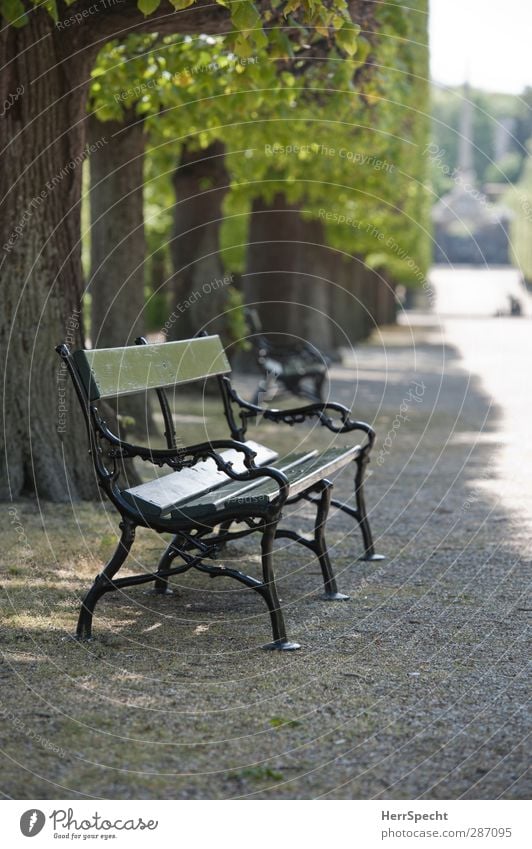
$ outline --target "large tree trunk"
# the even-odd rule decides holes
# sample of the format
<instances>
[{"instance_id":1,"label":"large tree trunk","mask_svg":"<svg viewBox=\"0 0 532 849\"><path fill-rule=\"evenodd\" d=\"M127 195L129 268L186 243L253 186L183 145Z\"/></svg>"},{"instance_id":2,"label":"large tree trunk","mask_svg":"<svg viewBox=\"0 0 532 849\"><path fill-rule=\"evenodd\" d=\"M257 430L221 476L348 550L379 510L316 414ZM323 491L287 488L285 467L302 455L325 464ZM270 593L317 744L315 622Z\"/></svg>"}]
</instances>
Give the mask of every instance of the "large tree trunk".
<instances>
[{"instance_id":1,"label":"large tree trunk","mask_svg":"<svg viewBox=\"0 0 532 849\"><path fill-rule=\"evenodd\" d=\"M278 193L270 204L259 198L253 201L251 216L244 290L246 303L257 306L264 332L287 335L286 342L304 339L325 352L331 350L334 344L333 326L329 313L330 295L333 284L332 272L335 265L335 251L326 245L322 221L303 218L299 206L288 203L284 194Z\"/></svg>"},{"instance_id":2,"label":"large tree trunk","mask_svg":"<svg viewBox=\"0 0 532 849\"><path fill-rule=\"evenodd\" d=\"M231 283L230 275L225 275L220 257L220 229L223 218L222 204L229 187L229 178L224 161L224 145L217 141L205 149L192 151L185 147L173 178L176 199L171 249L174 274L174 299L164 331L171 339L188 339L201 330L224 335L225 327L225 309L228 287Z\"/></svg>"},{"instance_id":3,"label":"large tree trunk","mask_svg":"<svg viewBox=\"0 0 532 849\"><path fill-rule=\"evenodd\" d=\"M3 306L0 323L4 426L0 458L0 496L11 497L34 488L41 497L62 500L92 495L96 491L85 447L86 439L81 415L53 346L66 339L74 348L82 346L81 312L82 280L80 245L80 208L82 161L86 157L84 131L86 90L91 67L97 47L80 52L72 62L65 58L65 41L44 9L31 10L27 25L20 28L6 27L0 35L1 53L6 62L0 84L0 102L23 87L2 120L0 144L4 154L0 178L1 217L3 225L1 265ZM74 35L67 46L74 51Z\"/></svg>"},{"instance_id":4,"label":"large tree trunk","mask_svg":"<svg viewBox=\"0 0 532 849\"><path fill-rule=\"evenodd\" d=\"M94 117L89 120L89 136L94 146L90 159L91 261L89 288L91 295L91 341L94 348L118 347L133 344L137 336L146 334L146 317L144 287L144 267L146 252L143 205L143 171L145 140L143 121L134 114L128 114L123 122L101 122ZM149 397L139 394L118 399L117 412L133 419L132 429L140 435L149 431L151 424ZM96 146L104 132L109 142L103 146Z\"/></svg>"}]
</instances>

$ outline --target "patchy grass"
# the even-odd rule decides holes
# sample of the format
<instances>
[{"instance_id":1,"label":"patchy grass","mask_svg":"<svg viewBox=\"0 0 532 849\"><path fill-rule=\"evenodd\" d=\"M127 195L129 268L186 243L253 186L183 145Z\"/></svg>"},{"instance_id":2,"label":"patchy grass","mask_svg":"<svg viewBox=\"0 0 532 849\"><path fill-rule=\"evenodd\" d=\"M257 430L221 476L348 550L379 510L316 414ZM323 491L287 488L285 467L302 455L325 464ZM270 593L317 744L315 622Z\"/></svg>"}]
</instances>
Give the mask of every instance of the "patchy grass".
<instances>
[{"instance_id":1,"label":"patchy grass","mask_svg":"<svg viewBox=\"0 0 532 849\"><path fill-rule=\"evenodd\" d=\"M486 520L493 506L479 494L462 521L461 508L470 491L467 462L482 466L492 446L478 446L471 462L469 437L447 444L450 419L469 435L487 411L487 399L473 386L463 407L468 378L455 367L441 383L438 354L420 342L416 352L428 391L410 427L404 427L383 467L374 469L367 490L379 548L389 558L381 563L361 563L359 531L338 514L331 515L329 536L341 590L351 595L348 603L322 603L320 569L307 551L280 540L276 559L280 591L290 636L303 644L302 651L285 655L260 651L270 637L268 613L258 595L238 585L190 572L173 580L174 597L146 596L143 586L105 596L97 608L94 642L78 644L71 639L81 598L117 542L117 515L109 504L38 505L24 499L15 504L19 531L6 507L1 514L1 677L2 792L14 798L313 798L458 798L524 797L525 682L524 603L510 525L503 515L495 525ZM366 377L355 382L350 371L336 368L332 395L350 403L356 394L356 416L371 418L371 410L391 422L412 373L410 348L393 332L401 365L384 400L379 396L384 355L370 346L357 354ZM202 413L218 409L214 399L186 396L179 431L184 443L228 435L218 415L206 431ZM255 437L285 450L330 444L332 435L311 425L291 429L259 425ZM133 551L132 570L153 569L165 543L159 536L141 528ZM259 565L258 540L251 537L227 550L223 560L253 573ZM309 529L313 512L309 504L284 517L289 527ZM341 498L350 496L352 481L346 473L336 483Z\"/></svg>"}]
</instances>

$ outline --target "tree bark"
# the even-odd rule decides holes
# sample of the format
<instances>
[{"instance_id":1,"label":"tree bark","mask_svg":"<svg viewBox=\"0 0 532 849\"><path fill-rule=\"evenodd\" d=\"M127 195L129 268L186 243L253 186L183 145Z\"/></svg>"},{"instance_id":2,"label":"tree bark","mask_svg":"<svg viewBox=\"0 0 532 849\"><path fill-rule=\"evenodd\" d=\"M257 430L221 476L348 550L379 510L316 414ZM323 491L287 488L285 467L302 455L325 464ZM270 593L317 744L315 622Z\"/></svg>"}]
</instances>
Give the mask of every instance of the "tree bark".
<instances>
[{"instance_id":1,"label":"tree bark","mask_svg":"<svg viewBox=\"0 0 532 849\"><path fill-rule=\"evenodd\" d=\"M144 267L146 251L143 208L143 170L145 137L142 119L131 115L123 122L100 122L94 117L90 119L90 138L95 144L104 133L109 143L93 150L90 156L91 265L89 289L92 296L91 311L91 340L93 347L111 347L132 344L135 338L146 331L144 284Z\"/></svg>"},{"instance_id":2,"label":"tree bark","mask_svg":"<svg viewBox=\"0 0 532 849\"><path fill-rule=\"evenodd\" d=\"M60 22L87 8L82 25L72 25L65 34L44 9L31 7L27 24L19 28L5 25L0 34L0 52L3 68L0 78L0 103L11 103L0 122L0 149L4 158L0 172L0 196L2 228L0 267L4 306L0 318L0 351L2 366L2 406L4 417L0 456L0 497L12 498L25 491L35 491L39 497L60 501L94 497L97 491L93 472L85 452L86 438L81 414L53 346L67 340L73 349L83 346L82 305L83 282L80 245L81 163L88 153L85 149L85 107L91 67L104 41L136 31L223 33L231 28L229 10L206 0L187 10L176 13L169 7L145 19L133 0L110 6L96 14L89 14L90 1L70 5L58 4ZM109 141L102 130L102 145Z\"/></svg>"},{"instance_id":3,"label":"tree bark","mask_svg":"<svg viewBox=\"0 0 532 849\"><path fill-rule=\"evenodd\" d=\"M144 267L146 255L143 204L143 171L145 140L143 121L134 114L129 114L123 122L101 122L94 117L89 120L89 135L94 148L90 156L91 268L89 287L91 295L91 327L90 331L92 346L102 348L132 345L137 337L146 333L147 326L144 286ZM132 430L139 435L145 435L153 425L150 410L150 395L140 393L118 399L116 409L117 414L133 419ZM97 145L104 132L109 143L102 146Z\"/></svg>"},{"instance_id":4,"label":"tree bark","mask_svg":"<svg viewBox=\"0 0 532 849\"><path fill-rule=\"evenodd\" d=\"M334 338L336 347L348 347L367 337L371 327L371 319L368 313L368 306L367 301L368 293L363 283L364 269L364 264L361 258L348 256L338 253L334 279L338 282L338 289L332 292L331 314L334 320Z\"/></svg>"},{"instance_id":5,"label":"tree bark","mask_svg":"<svg viewBox=\"0 0 532 849\"><path fill-rule=\"evenodd\" d=\"M244 289L246 303L256 305L265 334L279 334L287 336L286 342L304 339L325 353L334 347L334 332L330 314L331 288L333 284L330 271L334 266L335 251L326 245L322 221L303 219L300 206L288 203L284 194L278 193L270 204L258 197L252 205Z\"/></svg>"},{"instance_id":6,"label":"tree bark","mask_svg":"<svg viewBox=\"0 0 532 849\"><path fill-rule=\"evenodd\" d=\"M30 12L27 25L18 29L6 27L1 34L0 47L8 62L0 84L1 100L23 86L23 92L4 115L0 132L3 161L0 177L0 192L3 226L1 269L4 307L0 317L4 424L0 460L0 496L13 497L25 490L35 489L39 496L61 501L95 494L94 478L84 447L86 443L83 421L53 346L66 339L74 349L84 344L81 323L82 277L80 247L80 207L86 89L96 48L80 52L74 61L69 61L49 15L41 9Z\"/></svg>"},{"instance_id":7,"label":"tree bark","mask_svg":"<svg viewBox=\"0 0 532 849\"><path fill-rule=\"evenodd\" d=\"M174 273L173 285L174 299L165 329L170 339L188 339L201 330L225 335L225 318L224 314L230 277L225 275L220 256L220 229L223 218L222 207L224 198L229 189L229 177L224 164L224 145L218 141L201 151L191 151L185 147L173 178L173 182L176 198L171 250Z\"/></svg>"},{"instance_id":8,"label":"tree bark","mask_svg":"<svg viewBox=\"0 0 532 849\"><path fill-rule=\"evenodd\" d=\"M175 11L165 4L153 15L144 17L133 0L108 5L93 15L92 0L80 0L69 6L59 0L57 26L44 8L31 6L27 24L19 28L5 26L0 32L0 53L4 70L0 78L0 103L5 103L11 94L14 99L0 123L0 147L4 157L0 174L0 199L3 228L1 273L5 307L0 319L4 426L0 455L0 496L13 497L24 490L34 489L40 497L61 500L90 497L96 492L93 474L85 455L82 421L53 347L64 339L74 348L83 345L81 301L83 287L80 244L81 163L85 157L85 104L91 69L97 52L107 40L138 32L217 34L231 30L230 9L208 0L201 0L189 9ZM72 24L73 16L85 12L82 22ZM66 18L72 23L64 33ZM258 3L259 11L270 4Z\"/></svg>"}]
</instances>

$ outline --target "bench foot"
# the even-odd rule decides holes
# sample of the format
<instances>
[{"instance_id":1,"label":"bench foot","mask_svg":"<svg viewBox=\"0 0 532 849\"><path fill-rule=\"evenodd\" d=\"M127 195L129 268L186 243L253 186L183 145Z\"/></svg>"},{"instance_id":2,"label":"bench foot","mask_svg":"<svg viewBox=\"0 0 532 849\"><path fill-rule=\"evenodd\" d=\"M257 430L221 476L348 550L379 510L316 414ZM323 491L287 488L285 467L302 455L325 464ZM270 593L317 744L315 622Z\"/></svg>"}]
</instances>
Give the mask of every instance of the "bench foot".
<instances>
[{"instance_id":1,"label":"bench foot","mask_svg":"<svg viewBox=\"0 0 532 849\"><path fill-rule=\"evenodd\" d=\"M263 650L282 651L294 651L300 649L301 645L297 643L286 640L274 640L273 642L266 644L261 647Z\"/></svg>"},{"instance_id":2,"label":"bench foot","mask_svg":"<svg viewBox=\"0 0 532 849\"><path fill-rule=\"evenodd\" d=\"M144 592L145 595L154 596L172 596L175 594L173 590L166 584L166 585L160 587L156 586L150 590Z\"/></svg>"},{"instance_id":3,"label":"bench foot","mask_svg":"<svg viewBox=\"0 0 532 849\"><path fill-rule=\"evenodd\" d=\"M366 553L358 558L358 562L373 562L385 560L386 556L374 553Z\"/></svg>"},{"instance_id":4,"label":"bench foot","mask_svg":"<svg viewBox=\"0 0 532 849\"><path fill-rule=\"evenodd\" d=\"M344 601L349 600L350 597L348 595L338 592L325 592L321 597L322 600L329 601Z\"/></svg>"}]
</instances>

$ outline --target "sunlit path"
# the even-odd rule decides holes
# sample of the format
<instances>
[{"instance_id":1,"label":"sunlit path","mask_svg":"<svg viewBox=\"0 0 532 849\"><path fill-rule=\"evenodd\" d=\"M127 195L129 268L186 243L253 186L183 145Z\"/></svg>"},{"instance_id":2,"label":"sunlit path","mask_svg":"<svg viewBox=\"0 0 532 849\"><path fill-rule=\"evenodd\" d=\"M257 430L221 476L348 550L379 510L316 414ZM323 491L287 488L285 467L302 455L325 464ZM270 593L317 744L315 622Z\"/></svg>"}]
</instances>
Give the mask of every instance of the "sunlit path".
<instances>
[{"instance_id":1,"label":"sunlit path","mask_svg":"<svg viewBox=\"0 0 532 849\"><path fill-rule=\"evenodd\" d=\"M493 450L493 461L475 484L479 491L485 490L502 506L514 512L529 541L532 533L532 484L530 473L532 466L532 394L529 375L532 353L531 298L521 284L519 273L512 268L488 270L464 267L456 270L432 269L431 281L435 294L435 310L427 320L441 331L446 344L456 347L462 358L462 365L471 374L480 378L484 389L499 411L497 435ZM525 315L521 317L493 317L498 308L507 310L509 293L520 299ZM478 442L494 441L494 434L484 433L479 421Z\"/></svg>"}]
</instances>

